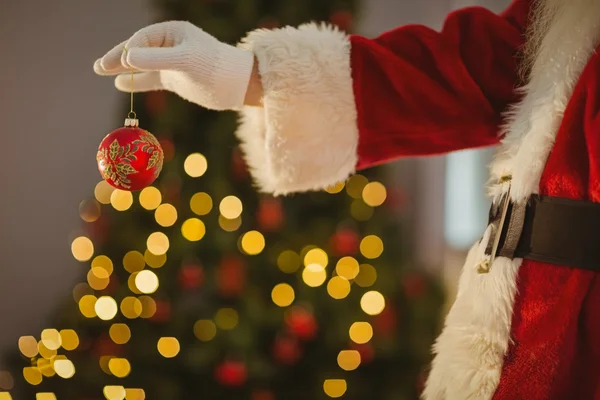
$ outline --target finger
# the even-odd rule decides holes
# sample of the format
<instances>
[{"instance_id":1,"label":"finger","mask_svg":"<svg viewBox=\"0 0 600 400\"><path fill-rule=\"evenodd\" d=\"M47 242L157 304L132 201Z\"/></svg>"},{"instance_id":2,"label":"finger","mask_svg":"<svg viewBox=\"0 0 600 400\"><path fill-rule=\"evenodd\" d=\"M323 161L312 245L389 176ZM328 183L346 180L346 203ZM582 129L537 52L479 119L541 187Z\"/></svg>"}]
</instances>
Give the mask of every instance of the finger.
<instances>
[{"instance_id":1,"label":"finger","mask_svg":"<svg viewBox=\"0 0 600 400\"><path fill-rule=\"evenodd\" d=\"M117 76L115 80L115 85L118 90L125 92L145 92L165 89L161 82L160 76L160 72L154 71L148 72L137 73L133 75L133 83L132 80L131 74L122 74Z\"/></svg>"},{"instance_id":2,"label":"finger","mask_svg":"<svg viewBox=\"0 0 600 400\"><path fill-rule=\"evenodd\" d=\"M175 47L159 48L151 48L135 47L130 49L122 55L121 64L130 70L147 71L171 70L176 69L181 65L185 56L184 49L180 46Z\"/></svg>"},{"instance_id":3,"label":"finger","mask_svg":"<svg viewBox=\"0 0 600 400\"><path fill-rule=\"evenodd\" d=\"M124 41L109 51L106 55L99 59L94 63L94 70L97 74L102 75L115 75L125 71L121 64L121 56L124 51L127 41Z\"/></svg>"}]
</instances>

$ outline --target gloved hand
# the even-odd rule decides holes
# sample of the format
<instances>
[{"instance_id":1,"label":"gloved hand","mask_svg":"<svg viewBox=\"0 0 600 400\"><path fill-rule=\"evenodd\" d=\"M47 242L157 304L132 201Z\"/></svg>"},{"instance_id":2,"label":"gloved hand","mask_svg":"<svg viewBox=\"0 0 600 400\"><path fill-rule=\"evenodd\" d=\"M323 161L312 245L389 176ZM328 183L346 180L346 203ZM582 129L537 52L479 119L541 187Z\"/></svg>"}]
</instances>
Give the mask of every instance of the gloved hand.
<instances>
[{"instance_id":1,"label":"gloved hand","mask_svg":"<svg viewBox=\"0 0 600 400\"><path fill-rule=\"evenodd\" d=\"M94 64L94 71L101 75L118 75L114 83L120 91L131 92L131 69L139 73L134 74L133 91L140 92L158 90L169 90L183 98L206 108L218 110L239 109L243 104L253 68L254 56L252 52L223 43L190 23L181 21L172 21L151 25L138 31L128 40L115 47Z\"/></svg>"}]
</instances>

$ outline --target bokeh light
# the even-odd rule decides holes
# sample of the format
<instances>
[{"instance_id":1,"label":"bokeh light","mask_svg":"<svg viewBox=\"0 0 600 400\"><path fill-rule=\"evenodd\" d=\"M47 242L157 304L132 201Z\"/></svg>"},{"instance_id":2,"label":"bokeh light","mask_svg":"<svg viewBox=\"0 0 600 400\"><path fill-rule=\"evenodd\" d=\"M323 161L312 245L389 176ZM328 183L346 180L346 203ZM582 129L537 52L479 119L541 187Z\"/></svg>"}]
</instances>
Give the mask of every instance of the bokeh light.
<instances>
[{"instance_id":1,"label":"bokeh light","mask_svg":"<svg viewBox=\"0 0 600 400\"><path fill-rule=\"evenodd\" d=\"M38 351L40 356L46 359L51 359L57 355L57 351L55 350L51 350L46 347L41 340L38 343Z\"/></svg>"},{"instance_id":2,"label":"bokeh light","mask_svg":"<svg viewBox=\"0 0 600 400\"><path fill-rule=\"evenodd\" d=\"M72 351L76 349L79 345L79 338L76 332L72 329L64 329L60 331L61 340L62 344L62 348L68 351Z\"/></svg>"},{"instance_id":3,"label":"bokeh light","mask_svg":"<svg viewBox=\"0 0 600 400\"><path fill-rule=\"evenodd\" d=\"M211 197L208 193L200 192L193 195L190 200L190 207L191 211L197 215L202 216L209 214L213 207L213 202Z\"/></svg>"},{"instance_id":4,"label":"bokeh light","mask_svg":"<svg viewBox=\"0 0 600 400\"><path fill-rule=\"evenodd\" d=\"M91 240L84 236L80 236L75 238L71 244L71 250L74 257L77 261L84 262L89 260L92 258L94 251L94 246Z\"/></svg>"},{"instance_id":5,"label":"bokeh light","mask_svg":"<svg viewBox=\"0 0 600 400\"><path fill-rule=\"evenodd\" d=\"M86 318L93 318L97 316L97 314L95 310L95 306L97 299L94 295L85 295L81 297L78 303L80 311Z\"/></svg>"},{"instance_id":6,"label":"bokeh light","mask_svg":"<svg viewBox=\"0 0 600 400\"><path fill-rule=\"evenodd\" d=\"M179 342L176 338L172 337L163 337L158 340L157 347L159 352L163 357L168 358L172 358L176 356L180 351L180 346Z\"/></svg>"},{"instance_id":7,"label":"bokeh light","mask_svg":"<svg viewBox=\"0 0 600 400\"><path fill-rule=\"evenodd\" d=\"M155 211L155 219L158 224L163 227L169 227L175 224L177 220L178 214L176 208L172 204L164 203L159 206Z\"/></svg>"},{"instance_id":8,"label":"bokeh light","mask_svg":"<svg viewBox=\"0 0 600 400\"><path fill-rule=\"evenodd\" d=\"M36 399L34 400L57 400L56 396L54 393L48 392L39 392L41 393L36 393ZM0 396L0 400L2 399Z\"/></svg>"},{"instance_id":9,"label":"bokeh light","mask_svg":"<svg viewBox=\"0 0 600 400\"><path fill-rule=\"evenodd\" d=\"M302 274L302 278L306 285L310 287L319 287L326 281L327 275L324 267L320 265L316 264L310 264L303 270Z\"/></svg>"},{"instance_id":10,"label":"bokeh light","mask_svg":"<svg viewBox=\"0 0 600 400\"><path fill-rule=\"evenodd\" d=\"M344 189L345 185L345 182L340 182L336 184L328 187L325 189L328 193L333 194L339 193L340 192Z\"/></svg>"},{"instance_id":11,"label":"bokeh light","mask_svg":"<svg viewBox=\"0 0 600 400\"><path fill-rule=\"evenodd\" d=\"M127 388L126 391L126 395L125 400L145 400L146 396L145 397L145 392L143 389L135 388Z\"/></svg>"},{"instance_id":12,"label":"bokeh light","mask_svg":"<svg viewBox=\"0 0 600 400\"><path fill-rule=\"evenodd\" d=\"M54 370L53 365L54 361L60 357L62 358L60 359L66 359L66 357L62 356L56 356L52 361L48 359L39 358L36 362L36 365L38 369L42 374L45 377L52 377L56 375L56 371Z\"/></svg>"},{"instance_id":13,"label":"bokeh light","mask_svg":"<svg viewBox=\"0 0 600 400\"><path fill-rule=\"evenodd\" d=\"M296 272L300 268L301 264L301 259L299 255L295 252L291 250L285 250L278 255L277 261L277 265L280 270L285 273L291 274Z\"/></svg>"},{"instance_id":14,"label":"bokeh light","mask_svg":"<svg viewBox=\"0 0 600 400\"><path fill-rule=\"evenodd\" d=\"M361 199L357 199L352 202L350 209L350 213L353 218L358 221L367 221L373 216L374 212L374 208L368 205Z\"/></svg>"},{"instance_id":15,"label":"bokeh light","mask_svg":"<svg viewBox=\"0 0 600 400\"><path fill-rule=\"evenodd\" d=\"M135 278L135 284L138 289L141 293L148 294L154 293L158 289L159 283L158 276L152 271L148 270L145 270L138 272Z\"/></svg>"},{"instance_id":16,"label":"bokeh light","mask_svg":"<svg viewBox=\"0 0 600 400\"><path fill-rule=\"evenodd\" d=\"M96 302L94 308L96 313L100 319L105 320L110 320L116 316L118 309L117 303L112 297L108 296L101 296Z\"/></svg>"},{"instance_id":17,"label":"bokeh light","mask_svg":"<svg viewBox=\"0 0 600 400\"><path fill-rule=\"evenodd\" d=\"M19 349L24 356L28 358L35 358L38 354L38 343L36 339L32 336L24 336L19 338L18 345Z\"/></svg>"},{"instance_id":18,"label":"bokeh light","mask_svg":"<svg viewBox=\"0 0 600 400\"><path fill-rule=\"evenodd\" d=\"M130 251L125 254L122 261L124 269L128 272L131 273L137 272L143 270L145 266L145 257L140 252L136 251Z\"/></svg>"},{"instance_id":19,"label":"bokeh light","mask_svg":"<svg viewBox=\"0 0 600 400\"><path fill-rule=\"evenodd\" d=\"M194 242L201 240L204 236L206 232L206 228L204 223L200 219L196 218L190 218L185 221L182 225L181 230L183 237L189 241Z\"/></svg>"},{"instance_id":20,"label":"bokeh light","mask_svg":"<svg viewBox=\"0 0 600 400\"><path fill-rule=\"evenodd\" d=\"M95 199L87 199L80 202L79 207L79 213L80 217L83 221L91 223L97 221L101 214L101 206L99 202Z\"/></svg>"},{"instance_id":21,"label":"bokeh light","mask_svg":"<svg viewBox=\"0 0 600 400\"><path fill-rule=\"evenodd\" d=\"M217 311L215 316L215 320L216 324L220 329L227 330L232 330L237 326L239 318L237 311L233 309L229 308L222 308Z\"/></svg>"},{"instance_id":22,"label":"bokeh light","mask_svg":"<svg viewBox=\"0 0 600 400\"><path fill-rule=\"evenodd\" d=\"M327 253L323 250L319 248L313 248L306 253L304 257L304 265L307 266L311 264L315 264L320 265L323 267L327 267L328 263L328 257Z\"/></svg>"},{"instance_id":23,"label":"bokeh light","mask_svg":"<svg viewBox=\"0 0 600 400\"><path fill-rule=\"evenodd\" d=\"M373 329L371 325L367 322L356 322L351 325L349 332L349 336L352 341L358 344L366 344L372 339L373 335Z\"/></svg>"},{"instance_id":24,"label":"bokeh light","mask_svg":"<svg viewBox=\"0 0 600 400\"><path fill-rule=\"evenodd\" d=\"M336 273L347 280L351 280L356 278L359 273L359 264L357 260L352 257L347 256L342 258L337 262L336 267Z\"/></svg>"},{"instance_id":25,"label":"bokeh light","mask_svg":"<svg viewBox=\"0 0 600 400\"><path fill-rule=\"evenodd\" d=\"M126 392L124 387L122 386L106 385L103 390L103 393L107 400L125 400Z\"/></svg>"},{"instance_id":26,"label":"bokeh light","mask_svg":"<svg viewBox=\"0 0 600 400\"><path fill-rule=\"evenodd\" d=\"M115 376L119 378L125 378L130 374L131 370L131 366L128 360L124 358L115 358L117 357L109 359L108 367L111 373Z\"/></svg>"},{"instance_id":27,"label":"bokeh light","mask_svg":"<svg viewBox=\"0 0 600 400\"><path fill-rule=\"evenodd\" d=\"M360 251L363 256L369 259L374 259L379 257L382 253L384 249L383 242L378 236L374 235L370 235L363 238L360 244Z\"/></svg>"},{"instance_id":28,"label":"bokeh light","mask_svg":"<svg viewBox=\"0 0 600 400\"><path fill-rule=\"evenodd\" d=\"M67 379L71 378L75 373L75 367L72 361L67 359L56 359L54 362L54 369L56 372L56 374L62 378Z\"/></svg>"},{"instance_id":29,"label":"bokeh light","mask_svg":"<svg viewBox=\"0 0 600 400\"><path fill-rule=\"evenodd\" d=\"M100 203L105 205L110 204L111 195L116 189L111 186L106 181L102 180L95 186L94 193L96 200Z\"/></svg>"},{"instance_id":30,"label":"bokeh light","mask_svg":"<svg viewBox=\"0 0 600 400\"><path fill-rule=\"evenodd\" d=\"M358 286L366 288L371 286L375 283L377 278L377 274L376 270L372 265L368 264L361 264L359 268L359 272L354 281Z\"/></svg>"},{"instance_id":31,"label":"bokeh light","mask_svg":"<svg viewBox=\"0 0 600 400\"><path fill-rule=\"evenodd\" d=\"M219 205L219 209L222 216L228 219L233 219L238 218L241 214L243 210L243 206L241 201L238 197L231 195L223 198Z\"/></svg>"},{"instance_id":32,"label":"bokeh light","mask_svg":"<svg viewBox=\"0 0 600 400\"><path fill-rule=\"evenodd\" d=\"M156 187L150 186L145 188L140 192L139 199L140 204L144 209L149 210L154 210L159 207L162 201L162 196L160 191Z\"/></svg>"},{"instance_id":33,"label":"bokeh light","mask_svg":"<svg viewBox=\"0 0 600 400\"><path fill-rule=\"evenodd\" d=\"M126 296L121 302L120 306L120 310L123 315L124 316L129 319L133 319L137 318L141 315L143 307L141 302L138 298L131 296Z\"/></svg>"},{"instance_id":34,"label":"bokeh light","mask_svg":"<svg viewBox=\"0 0 600 400\"><path fill-rule=\"evenodd\" d=\"M152 318L155 314L157 310L157 306L155 301L152 297L148 296L140 296L139 299L142 304L142 312L140 315L141 318Z\"/></svg>"},{"instance_id":35,"label":"bokeh light","mask_svg":"<svg viewBox=\"0 0 600 400\"><path fill-rule=\"evenodd\" d=\"M117 344L125 344L129 341L131 337L131 333L130 329L126 324L120 323L112 324L109 330L109 335L112 341Z\"/></svg>"},{"instance_id":36,"label":"bokeh light","mask_svg":"<svg viewBox=\"0 0 600 400\"><path fill-rule=\"evenodd\" d=\"M344 350L339 353L337 358L338 364L340 368L346 371L352 371L356 369L360 366L361 361L361 357L359 352L355 350Z\"/></svg>"},{"instance_id":37,"label":"bokeh light","mask_svg":"<svg viewBox=\"0 0 600 400\"><path fill-rule=\"evenodd\" d=\"M147 247L149 251L156 255L160 255L164 254L168 251L170 244L169 239L164 233L160 232L155 232L150 234L147 240Z\"/></svg>"},{"instance_id":38,"label":"bokeh light","mask_svg":"<svg viewBox=\"0 0 600 400\"><path fill-rule=\"evenodd\" d=\"M368 180L365 176L361 175L354 175L347 180L346 187L346 191L351 198L357 199L362 199L362 194L364 187L368 184Z\"/></svg>"},{"instance_id":39,"label":"bokeh light","mask_svg":"<svg viewBox=\"0 0 600 400\"><path fill-rule=\"evenodd\" d=\"M9 371L0 371L0 390L12 390L14 386L14 379L12 375Z\"/></svg>"},{"instance_id":40,"label":"bokeh light","mask_svg":"<svg viewBox=\"0 0 600 400\"><path fill-rule=\"evenodd\" d=\"M339 398L343 396L346 392L347 388L347 382L343 379L328 379L324 381L323 390L329 397L334 398Z\"/></svg>"},{"instance_id":41,"label":"bokeh light","mask_svg":"<svg viewBox=\"0 0 600 400\"><path fill-rule=\"evenodd\" d=\"M35 386L40 384L41 383L43 378L41 373L37 367L26 367L24 368L23 369L23 376L26 381L31 385Z\"/></svg>"},{"instance_id":42,"label":"bokeh light","mask_svg":"<svg viewBox=\"0 0 600 400\"><path fill-rule=\"evenodd\" d=\"M207 170L208 166L205 156L199 153L195 153L188 155L184 162L184 170L190 177L195 178L199 177L205 174Z\"/></svg>"},{"instance_id":43,"label":"bokeh light","mask_svg":"<svg viewBox=\"0 0 600 400\"><path fill-rule=\"evenodd\" d=\"M376 207L381 205L385 202L387 195L386 189L384 185L379 182L370 182L363 188L362 197L366 204L372 207Z\"/></svg>"},{"instance_id":44,"label":"bokeh light","mask_svg":"<svg viewBox=\"0 0 600 400\"><path fill-rule=\"evenodd\" d=\"M280 283L274 287L271 294L272 300L277 306L282 307L286 307L292 304L295 298L295 293L293 288L288 284L284 283Z\"/></svg>"},{"instance_id":45,"label":"bokeh light","mask_svg":"<svg viewBox=\"0 0 600 400\"><path fill-rule=\"evenodd\" d=\"M104 255L98 255L93 259L91 264L91 268L102 268L106 270L109 275L112 274L114 269L113 264L110 258Z\"/></svg>"},{"instance_id":46,"label":"bokeh light","mask_svg":"<svg viewBox=\"0 0 600 400\"><path fill-rule=\"evenodd\" d=\"M44 329L41 334L41 341L44 345L44 346L50 350L57 350L61 347L62 343L62 339L58 330L54 329Z\"/></svg>"},{"instance_id":47,"label":"bokeh light","mask_svg":"<svg viewBox=\"0 0 600 400\"><path fill-rule=\"evenodd\" d=\"M90 287L95 290L104 290L108 286L110 281L109 277L109 273L104 269L99 267L94 267L89 270L87 276L87 281Z\"/></svg>"},{"instance_id":48,"label":"bokeh light","mask_svg":"<svg viewBox=\"0 0 600 400\"><path fill-rule=\"evenodd\" d=\"M195 323L193 328L194 334L199 341L207 342L211 340L216 336L217 330L215 323L209 320L200 320Z\"/></svg>"},{"instance_id":49,"label":"bokeh light","mask_svg":"<svg viewBox=\"0 0 600 400\"><path fill-rule=\"evenodd\" d=\"M241 216L234 219L228 219L224 217L221 215L219 215L218 220L219 225L224 231L229 232L233 232L239 229L242 223L242 219Z\"/></svg>"},{"instance_id":50,"label":"bokeh light","mask_svg":"<svg viewBox=\"0 0 600 400\"><path fill-rule=\"evenodd\" d=\"M335 276L329 280L327 287L328 294L334 299L342 299L346 298L349 294L351 289L349 281L340 276Z\"/></svg>"},{"instance_id":51,"label":"bokeh light","mask_svg":"<svg viewBox=\"0 0 600 400\"><path fill-rule=\"evenodd\" d=\"M385 300L382 294L376 291L369 291L363 295L360 302L362 310L367 314L372 316L380 314L384 310L385 306Z\"/></svg>"},{"instance_id":52,"label":"bokeh light","mask_svg":"<svg viewBox=\"0 0 600 400\"><path fill-rule=\"evenodd\" d=\"M166 263L167 259L167 258L166 254L164 254L158 255L154 254L148 250L146 250L144 254L144 259L146 264L152 268L160 268Z\"/></svg>"},{"instance_id":53,"label":"bokeh light","mask_svg":"<svg viewBox=\"0 0 600 400\"><path fill-rule=\"evenodd\" d=\"M242 236L241 241L241 247L244 252L249 255L256 255L260 254L263 250L265 246L265 239L263 235L259 232L254 230L247 232Z\"/></svg>"},{"instance_id":54,"label":"bokeh light","mask_svg":"<svg viewBox=\"0 0 600 400\"><path fill-rule=\"evenodd\" d=\"M133 196L131 192L118 189L115 189L111 194L110 198L110 202L114 209L118 211L126 211L132 206L133 202Z\"/></svg>"}]
</instances>

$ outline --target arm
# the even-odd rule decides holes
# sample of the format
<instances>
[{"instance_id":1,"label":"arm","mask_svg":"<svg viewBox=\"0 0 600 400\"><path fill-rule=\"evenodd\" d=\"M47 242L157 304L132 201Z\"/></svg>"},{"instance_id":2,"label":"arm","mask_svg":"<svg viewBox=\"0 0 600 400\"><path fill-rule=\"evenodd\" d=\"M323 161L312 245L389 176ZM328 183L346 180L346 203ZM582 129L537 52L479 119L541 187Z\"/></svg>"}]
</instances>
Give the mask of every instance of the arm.
<instances>
[{"instance_id":1,"label":"arm","mask_svg":"<svg viewBox=\"0 0 600 400\"><path fill-rule=\"evenodd\" d=\"M503 113L509 105L517 101L518 49L523 43L530 1L517 0L500 16L477 6L450 13L441 32L417 25L401 27L372 40L357 36L347 37L339 32L313 25L269 31L261 30L250 34L242 46L253 51L257 60L246 100L256 106L261 98L263 107L245 107L241 112L241 124L237 133L259 187L268 192L281 193L319 189L345 179L355 171L405 156L429 155L496 144Z\"/></svg>"}]
</instances>

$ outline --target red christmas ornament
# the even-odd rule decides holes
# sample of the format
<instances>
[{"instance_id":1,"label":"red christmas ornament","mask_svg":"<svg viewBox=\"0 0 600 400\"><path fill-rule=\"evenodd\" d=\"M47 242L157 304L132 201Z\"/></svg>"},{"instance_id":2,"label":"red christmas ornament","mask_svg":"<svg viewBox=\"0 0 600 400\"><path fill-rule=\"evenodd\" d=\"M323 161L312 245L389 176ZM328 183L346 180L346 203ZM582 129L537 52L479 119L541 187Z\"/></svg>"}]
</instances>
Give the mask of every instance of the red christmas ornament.
<instances>
[{"instance_id":1,"label":"red christmas ornament","mask_svg":"<svg viewBox=\"0 0 600 400\"><path fill-rule=\"evenodd\" d=\"M286 315L285 320L291 332L296 335L299 339L306 340L310 340L314 338L317 332L317 323L312 313L301 307L293 307Z\"/></svg>"},{"instance_id":2,"label":"red christmas ornament","mask_svg":"<svg viewBox=\"0 0 600 400\"><path fill-rule=\"evenodd\" d=\"M291 338L284 338L277 338L275 342L273 350L276 360L283 364L291 365L297 362L301 355L301 350L297 341Z\"/></svg>"},{"instance_id":3,"label":"red christmas ornament","mask_svg":"<svg viewBox=\"0 0 600 400\"><path fill-rule=\"evenodd\" d=\"M179 282L181 287L185 289L194 289L199 287L204 281L204 272L201 266L192 264L182 266L179 273Z\"/></svg>"},{"instance_id":4,"label":"red christmas ornament","mask_svg":"<svg viewBox=\"0 0 600 400\"><path fill-rule=\"evenodd\" d=\"M241 362L235 361L225 361L217 367L215 372L215 376L218 382L226 386L241 386L246 382L247 378L247 370L245 364Z\"/></svg>"},{"instance_id":5,"label":"red christmas ornament","mask_svg":"<svg viewBox=\"0 0 600 400\"><path fill-rule=\"evenodd\" d=\"M163 150L155 137L147 131L139 128L137 119L127 118L125 122L125 126L110 133L101 141L96 157L99 170L103 178L112 186L118 189L132 191L137 191L153 183L158 176L163 166Z\"/></svg>"}]
</instances>

